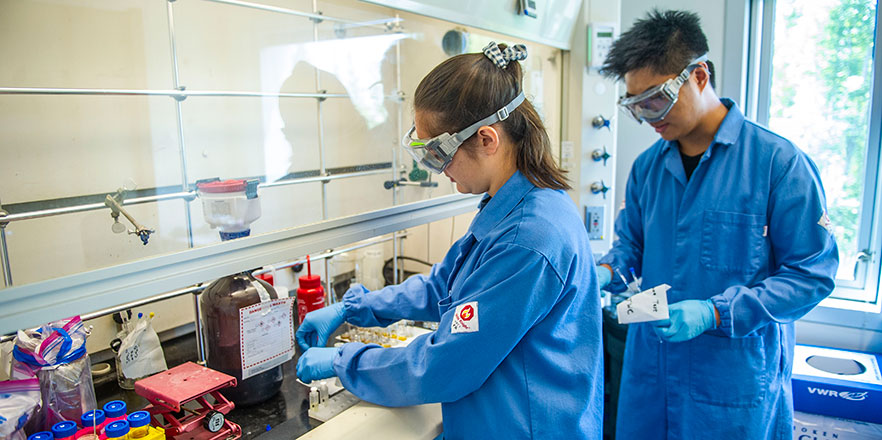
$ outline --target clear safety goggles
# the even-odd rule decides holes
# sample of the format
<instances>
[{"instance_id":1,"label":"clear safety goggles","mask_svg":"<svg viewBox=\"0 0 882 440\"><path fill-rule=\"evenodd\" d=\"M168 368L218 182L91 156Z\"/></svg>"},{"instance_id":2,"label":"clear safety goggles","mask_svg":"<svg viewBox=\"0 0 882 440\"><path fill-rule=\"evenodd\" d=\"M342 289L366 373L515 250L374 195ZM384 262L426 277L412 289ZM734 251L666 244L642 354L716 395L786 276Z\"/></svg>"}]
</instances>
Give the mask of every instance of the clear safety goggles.
<instances>
[{"instance_id":1,"label":"clear safety goggles","mask_svg":"<svg viewBox=\"0 0 882 440\"><path fill-rule=\"evenodd\" d=\"M440 174L449 164L460 145L466 140L476 133L481 126L490 125L506 119L525 99L523 91L507 105L491 115L456 133L450 134L446 132L429 139L421 139L414 137L416 135L415 126L412 126L402 139L402 145L421 166L434 173Z\"/></svg>"},{"instance_id":2,"label":"clear safety goggles","mask_svg":"<svg viewBox=\"0 0 882 440\"><path fill-rule=\"evenodd\" d=\"M677 76L638 95L627 97L620 97L618 104L622 109L639 123L643 122L654 123L664 119L678 100L679 90L688 79L693 71L708 59L706 54L694 60Z\"/></svg>"}]
</instances>

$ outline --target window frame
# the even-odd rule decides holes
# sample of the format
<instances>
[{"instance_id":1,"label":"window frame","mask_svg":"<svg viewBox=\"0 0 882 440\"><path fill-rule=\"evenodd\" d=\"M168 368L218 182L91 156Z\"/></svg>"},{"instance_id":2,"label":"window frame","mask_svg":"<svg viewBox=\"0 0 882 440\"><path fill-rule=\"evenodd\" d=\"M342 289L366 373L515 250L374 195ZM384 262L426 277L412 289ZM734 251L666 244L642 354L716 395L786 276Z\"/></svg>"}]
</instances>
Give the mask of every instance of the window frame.
<instances>
[{"instance_id":1,"label":"window frame","mask_svg":"<svg viewBox=\"0 0 882 440\"><path fill-rule=\"evenodd\" d=\"M877 80L882 70L882 4L877 0L874 54L868 136L861 219L858 234L858 249L869 251L869 259L858 263L857 274L854 281L837 279L835 291L821 303L821 307L876 313L882 312L882 299L879 291L881 270L880 259L882 252L882 228L878 219L882 218L882 192L880 188L882 135L882 84ZM749 2L748 27L748 65L746 69L747 96L744 107L748 118L767 127L770 115L772 62L776 0L754 0ZM737 22L730 25L737 26Z\"/></svg>"}]
</instances>

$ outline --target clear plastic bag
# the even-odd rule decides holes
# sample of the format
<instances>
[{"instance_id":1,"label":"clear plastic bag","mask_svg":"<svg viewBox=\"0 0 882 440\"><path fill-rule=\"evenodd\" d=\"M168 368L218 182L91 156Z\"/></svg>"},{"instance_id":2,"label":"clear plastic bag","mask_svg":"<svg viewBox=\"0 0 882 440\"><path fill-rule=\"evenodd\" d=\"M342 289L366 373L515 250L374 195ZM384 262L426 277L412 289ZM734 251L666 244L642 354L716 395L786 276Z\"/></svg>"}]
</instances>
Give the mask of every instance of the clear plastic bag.
<instances>
[{"instance_id":1,"label":"clear plastic bag","mask_svg":"<svg viewBox=\"0 0 882 440\"><path fill-rule=\"evenodd\" d=\"M0 381L6 381L11 379L12 359L13 361L12 352L14 345L15 344L11 341L0 343Z\"/></svg>"},{"instance_id":2,"label":"clear plastic bag","mask_svg":"<svg viewBox=\"0 0 882 440\"><path fill-rule=\"evenodd\" d=\"M16 338L14 351L13 378L20 379L35 377L39 379L43 405L41 412L42 430L48 430L54 423L67 420L78 421L83 413L96 409L96 400L91 373L91 364L84 344L88 333L79 317L53 322L35 330L19 331Z\"/></svg>"},{"instance_id":3,"label":"clear plastic bag","mask_svg":"<svg viewBox=\"0 0 882 440\"><path fill-rule=\"evenodd\" d=\"M123 337L116 358L120 386L125 389L134 389L134 381L168 369L158 336L151 325L153 317L151 316L139 319L133 330Z\"/></svg>"},{"instance_id":4,"label":"clear plastic bag","mask_svg":"<svg viewBox=\"0 0 882 440\"><path fill-rule=\"evenodd\" d=\"M0 382L0 440L26 440L25 425L33 423L40 408L41 399L39 381L35 378L30 379Z\"/></svg>"}]
</instances>

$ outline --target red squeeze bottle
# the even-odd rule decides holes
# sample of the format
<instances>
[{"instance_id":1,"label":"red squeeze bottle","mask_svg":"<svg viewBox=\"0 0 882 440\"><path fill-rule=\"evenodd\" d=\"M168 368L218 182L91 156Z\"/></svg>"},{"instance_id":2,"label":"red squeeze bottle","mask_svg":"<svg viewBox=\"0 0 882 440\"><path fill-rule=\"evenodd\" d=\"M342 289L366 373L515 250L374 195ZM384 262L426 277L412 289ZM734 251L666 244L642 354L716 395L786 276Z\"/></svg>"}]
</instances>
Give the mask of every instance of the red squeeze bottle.
<instances>
[{"instance_id":1,"label":"red squeeze bottle","mask_svg":"<svg viewBox=\"0 0 882 440\"><path fill-rule=\"evenodd\" d=\"M311 261L307 254L307 264L308 274L304 276L299 277L299 287L296 294L297 299L299 323L302 323L307 313L324 307L324 290L322 285L320 276L311 274Z\"/></svg>"}]
</instances>

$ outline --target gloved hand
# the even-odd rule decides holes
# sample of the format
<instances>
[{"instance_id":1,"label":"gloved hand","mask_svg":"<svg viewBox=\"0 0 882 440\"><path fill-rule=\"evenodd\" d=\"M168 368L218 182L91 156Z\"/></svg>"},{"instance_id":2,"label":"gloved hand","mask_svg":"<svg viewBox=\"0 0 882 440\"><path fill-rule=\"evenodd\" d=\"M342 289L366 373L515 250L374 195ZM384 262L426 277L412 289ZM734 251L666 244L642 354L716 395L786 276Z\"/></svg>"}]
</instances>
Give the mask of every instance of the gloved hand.
<instances>
[{"instance_id":1,"label":"gloved hand","mask_svg":"<svg viewBox=\"0 0 882 440\"><path fill-rule=\"evenodd\" d=\"M344 321L344 307L342 302L337 303L308 313L299 327L296 333L296 339L301 349L305 351L312 347L324 347L327 343L328 339Z\"/></svg>"},{"instance_id":2,"label":"gloved hand","mask_svg":"<svg viewBox=\"0 0 882 440\"><path fill-rule=\"evenodd\" d=\"M611 281L612 277L612 273L607 267L598 265L595 268L597 275L599 287L601 290L601 296L605 296L602 290L608 286Z\"/></svg>"},{"instance_id":3,"label":"gloved hand","mask_svg":"<svg viewBox=\"0 0 882 440\"><path fill-rule=\"evenodd\" d=\"M653 323L656 334L662 339L671 342L680 342L687 341L696 337L708 330L716 327L716 319L715 308L710 300L684 300L671 305L669 309L669 319Z\"/></svg>"},{"instance_id":4,"label":"gloved hand","mask_svg":"<svg viewBox=\"0 0 882 440\"><path fill-rule=\"evenodd\" d=\"M314 347L307 350L303 353L298 361L296 368L297 377L304 383L308 383L314 380L324 379L335 376L333 364L338 352L338 348L334 347Z\"/></svg>"}]
</instances>

